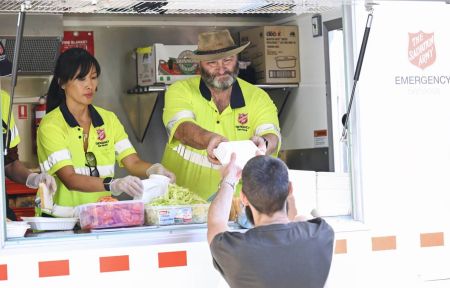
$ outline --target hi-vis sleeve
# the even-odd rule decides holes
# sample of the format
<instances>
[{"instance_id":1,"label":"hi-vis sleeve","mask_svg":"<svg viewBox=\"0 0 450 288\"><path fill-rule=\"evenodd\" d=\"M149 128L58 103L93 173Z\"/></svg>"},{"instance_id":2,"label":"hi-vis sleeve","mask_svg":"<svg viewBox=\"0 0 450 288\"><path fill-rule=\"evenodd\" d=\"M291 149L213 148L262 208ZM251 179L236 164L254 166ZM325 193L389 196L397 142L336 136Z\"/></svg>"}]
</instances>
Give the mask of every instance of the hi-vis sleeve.
<instances>
[{"instance_id":1,"label":"hi-vis sleeve","mask_svg":"<svg viewBox=\"0 0 450 288\"><path fill-rule=\"evenodd\" d=\"M184 84L180 82L176 82L169 87L165 94L165 105L163 113L163 120L168 136L168 142L171 142L178 126L182 123L187 122L196 122L196 117L193 111L193 107L191 98L186 96L191 93L189 90L189 86Z\"/></svg>"},{"instance_id":2,"label":"hi-vis sleeve","mask_svg":"<svg viewBox=\"0 0 450 288\"><path fill-rule=\"evenodd\" d=\"M39 164L42 171L44 171L51 175L55 174L59 169L65 166L71 165L73 166L72 158L67 141L66 133L63 132L61 128L56 125L41 122L37 135L37 148Z\"/></svg>"},{"instance_id":3,"label":"hi-vis sleeve","mask_svg":"<svg viewBox=\"0 0 450 288\"><path fill-rule=\"evenodd\" d=\"M122 124L115 114L113 118L112 116L113 121L113 125L111 126L114 132L114 145L115 149L116 159L119 164L120 167L123 167L122 160L123 159L128 156L132 154L136 153L136 151L129 139L127 134Z\"/></svg>"}]
</instances>

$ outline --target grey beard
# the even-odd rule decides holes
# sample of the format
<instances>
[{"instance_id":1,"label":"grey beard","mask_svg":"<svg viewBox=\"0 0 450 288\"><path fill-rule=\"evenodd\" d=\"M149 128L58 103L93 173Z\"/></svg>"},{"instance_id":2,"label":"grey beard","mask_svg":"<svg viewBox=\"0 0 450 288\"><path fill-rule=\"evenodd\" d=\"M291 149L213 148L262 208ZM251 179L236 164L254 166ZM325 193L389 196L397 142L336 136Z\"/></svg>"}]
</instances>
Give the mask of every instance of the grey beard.
<instances>
[{"instance_id":1,"label":"grey beard","mask_svg":"<svg viewBox=\"0 0 450 288\"><path fill-rule=\"evenodd\" d=\"M216 77L217 76L208 73L203 69L201 69L201 76L203 80L208 87L214 88L220 90L225 90L229 88L233 85L236 80L238 73L238 69L234 69L234 71L230 71L227 76L227 80L219 82Z\"/></svg>"}]
</instances>

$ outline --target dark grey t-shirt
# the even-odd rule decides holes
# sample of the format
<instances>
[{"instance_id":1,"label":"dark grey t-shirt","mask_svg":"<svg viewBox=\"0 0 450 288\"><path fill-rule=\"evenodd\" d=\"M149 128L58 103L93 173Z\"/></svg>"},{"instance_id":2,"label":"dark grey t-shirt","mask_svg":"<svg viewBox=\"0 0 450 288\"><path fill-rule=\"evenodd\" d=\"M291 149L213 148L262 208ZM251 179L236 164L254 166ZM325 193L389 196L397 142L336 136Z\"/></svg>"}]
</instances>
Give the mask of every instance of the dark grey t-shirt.
<instances>
[{"instance_id":1,"label":"dark grey t-shirt","mask_svg":"<svg viewBox=\"0 0 450 288\"><path fill-rule=\"evenodd\" d=\"M333 251L334 237L334 231L321 217L305 222L293 222L286 224L275 224L253 228L244 233L236 232L226 232L218 234L211 243L210 247L215 268L220 272L230 286L234 288L244 287L249 288L253 287L258 288L282 288L286 287L307 288L322 288L326 281L330 268Z\"/></svg>"}]
</instances>

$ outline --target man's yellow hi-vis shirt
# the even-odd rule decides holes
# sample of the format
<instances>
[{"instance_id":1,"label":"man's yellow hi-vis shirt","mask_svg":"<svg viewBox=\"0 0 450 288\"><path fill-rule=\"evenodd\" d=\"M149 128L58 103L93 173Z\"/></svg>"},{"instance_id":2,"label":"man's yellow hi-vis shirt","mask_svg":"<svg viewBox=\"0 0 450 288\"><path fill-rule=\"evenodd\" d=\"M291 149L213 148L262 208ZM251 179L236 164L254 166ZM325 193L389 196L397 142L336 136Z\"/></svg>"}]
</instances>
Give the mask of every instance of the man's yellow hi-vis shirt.
<instances>
[{"instance_id":1,"label":"man's yellow hi-vis shirt","mask_svg":"<svg viewBox=\"0 0 450 288\"><path fill-rule=\"evenodd\" d=\"M198 75L190 78L176 82L169 87L165 94L165 105L163 115L163 121L169 137L163 156L162 163L166 168L175 173L178 185L189 188L193 192L206 199L216 192L220 179L219 166L211 164L208 160L206 150L198 150L183 144L174 137L174 133L180 124L186 122L192 122L209 131L222 135L231 141L240 140L249 140L253 135L262 136L270 133L278 136L279 141L277 153L281 144L281 138L276 107L266 92L259 88L243 80L239 79L233 84L230 105L220 114L211 96L211 92Z\"/></svg>"},{"instance_id":2,"label":"man's yellow hi-vis shirt","mask_svg":"<svg viewBox=\"0 0 450 288\"><path fill-rule=\"evenodd\" d=\"M2 133L4 141L6 138L6 133L9 109L10 102L10 98L9 94L5 91L4 90L0 90L1 101L2 125ZM14 117L12 113L11 117L10 124L9 148L12 148L16 146L20 143L20 139L17 127L16 128Z\"/></svg>"},{"instance_id":3,"label":"man's yellow hi-vis shirt","mask_svg":"<svg viewBox=\"0 0 450 288\"><path fill-rule=\"evenodd\" d=\"M38 157L41 170L55 177L57 186L57 190L54 199L54 203L60 206L75 206L88 203L96 202L101 196L109 196L112 194L106 191L90 192L84 192L69 190L61 181L55 173L64 166L73 166L76 173L83 175L90 175L90 169L87 165L84 148L83 130L68 109L65 103L44 116L40 124L37 135ZM89 104L89 110L92 121L89 132L88 145L87 151L94 153L96 160L99 173L101 178L110 177L114 177L114 168L116 160L121 165L121 160L127 156L136 152L130 141L122 125L117 117L114 113Z\"/></svg>"}]
</instances>

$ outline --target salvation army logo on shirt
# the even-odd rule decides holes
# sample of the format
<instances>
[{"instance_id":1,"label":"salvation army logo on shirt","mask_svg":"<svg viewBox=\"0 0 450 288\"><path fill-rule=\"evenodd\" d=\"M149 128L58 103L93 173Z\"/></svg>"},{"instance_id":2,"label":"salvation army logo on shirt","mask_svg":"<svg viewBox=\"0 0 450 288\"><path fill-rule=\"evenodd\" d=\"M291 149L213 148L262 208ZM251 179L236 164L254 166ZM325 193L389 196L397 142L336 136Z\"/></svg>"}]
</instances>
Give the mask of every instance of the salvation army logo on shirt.
<instances>
[{"instance_id":1,"label":"salvation army logo on shirt","mask_svg":"<svg viewBox=\"0 0 450 288\"><path fill-rule=\"evenodd\" d=\"M106 137L104 129L97 129L98 139L99 141L103 141Z\"/></svg>"},{"instance_id":2,"label":"salvation army logo on shirt","mask_svg":"<svg viewBox=\"0 0 450 288\"><path fill-rule=\"evenodd\" d=\"M425 33L422 31L415 33L409 33L409 38L408 57L410 62L414 65L422 69L422 70L426 68L434 63L436 59L436 54L434 37L434 33Z\"/></svg>"},{"instance_id":3,"label":"salvation army logo on shirt","mask_svg":"<svg viewBox=\"0 0 450 288\"><path fill-rule=\"evenodd\" d=\"M248 121L248 113L240 113L238 116L238 122L241 124L246 124Z\"/></svg>"}]
</instances>

